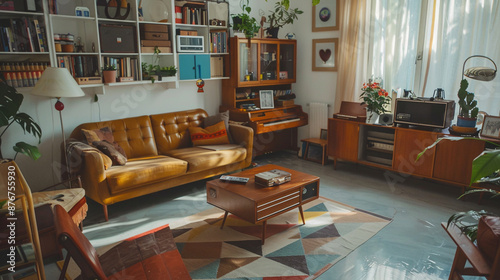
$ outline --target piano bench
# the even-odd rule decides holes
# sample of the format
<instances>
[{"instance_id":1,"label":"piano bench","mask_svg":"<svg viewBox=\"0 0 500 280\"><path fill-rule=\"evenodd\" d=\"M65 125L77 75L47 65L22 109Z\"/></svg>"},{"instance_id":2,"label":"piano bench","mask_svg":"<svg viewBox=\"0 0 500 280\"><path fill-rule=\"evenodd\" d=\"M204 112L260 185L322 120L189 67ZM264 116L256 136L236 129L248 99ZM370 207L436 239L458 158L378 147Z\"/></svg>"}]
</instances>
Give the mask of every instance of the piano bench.
<instances>
[{"instance_id":1,"label":"piano bench","mask_svg":"<svg viewBox=\"0 0 500 280\"><path fill-rule=\"evenodd\" d=\"M318 138L309 138L307 139L302 139L301 141L303 144L303 159L307 160L320 163L324 165L328 162L327 149L327 140Z\"/></svg>"}]
</instances>

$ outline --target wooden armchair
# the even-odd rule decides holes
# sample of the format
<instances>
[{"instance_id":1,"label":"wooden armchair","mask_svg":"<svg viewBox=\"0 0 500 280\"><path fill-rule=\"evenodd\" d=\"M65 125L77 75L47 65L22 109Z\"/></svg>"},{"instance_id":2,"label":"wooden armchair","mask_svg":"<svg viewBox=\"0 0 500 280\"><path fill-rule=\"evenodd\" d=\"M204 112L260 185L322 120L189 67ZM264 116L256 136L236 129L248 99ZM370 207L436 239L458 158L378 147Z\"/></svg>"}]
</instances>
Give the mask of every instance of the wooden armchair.
<instances>
[{"instance_id":1,"label":"wooden armchair","mask_svg":"<svg viewBox=\"0 0 500 280\"><path fill-rule=\"evenodd\" d=\"M8 206L13 205L15 199L20 201L22 206L22 214L25 221L26 233L28 236L29 242L32 243L35 255L35 261L38 279L42 280L46 279L44 269L41 247L39 237L37 223L34 209L34 205L31 191L25 179L14 161L4 160L0 161L0 201L7 199L9 202Z\"/></svg>"},{"instance_id":2,"label":"wooden armchair","mask_svg":"<svg viewBox=\"0 0 500 280\"><path fill-rule=\"evenodd\" d=\"M449 280L463 279L462 275L478 276L482 276L489 280L500 280L500 219L490 219L495 217L483 217L480 221L480 227L478 231L478 246L475 245L462 231L452 223L448 228L446 222L441 225L456 244L457 248L455 256L450 273ZM465 267L467 260L473 267ZM485 230L483 226L487 223L490 227ZM485 241L486 237L489 240Z\"/></svg>"},{"instance_id":3,"label":"wooden armchair","mask_svg":"<svg viewBox=\"0 0 500 280\"><path fill-rule=\"evenodd\" d=\"M82 271L79 279L110 279L162 280L183 280L191 279L174 242L172 234L168 225L128 239L119 243L100 255L71 219L67 212L58 204L54 208L54 220L56 224L58 241L68 252L59 280L63 280L71 257Z\"/></svg>"}]
</instances>

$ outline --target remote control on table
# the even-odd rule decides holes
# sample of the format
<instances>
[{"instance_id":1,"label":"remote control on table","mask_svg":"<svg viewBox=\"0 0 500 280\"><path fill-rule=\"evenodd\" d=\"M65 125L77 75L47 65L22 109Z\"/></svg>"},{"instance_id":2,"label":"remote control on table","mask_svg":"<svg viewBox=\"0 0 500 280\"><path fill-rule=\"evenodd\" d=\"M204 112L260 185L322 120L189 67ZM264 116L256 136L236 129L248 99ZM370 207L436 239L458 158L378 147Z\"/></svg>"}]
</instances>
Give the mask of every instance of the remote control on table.
<instances>
[{"instance_id":1,"label":"remote control on table","mask_svg":"<svg viewBox=\"0 0 500 280\"><path fill-rule=\"evenodd\" d=\"M242 177L230 176L224 175L220 177L220 180L222 180L237 183L247 183L249 180L249 178Z\"/></svg>"}]
</instances>

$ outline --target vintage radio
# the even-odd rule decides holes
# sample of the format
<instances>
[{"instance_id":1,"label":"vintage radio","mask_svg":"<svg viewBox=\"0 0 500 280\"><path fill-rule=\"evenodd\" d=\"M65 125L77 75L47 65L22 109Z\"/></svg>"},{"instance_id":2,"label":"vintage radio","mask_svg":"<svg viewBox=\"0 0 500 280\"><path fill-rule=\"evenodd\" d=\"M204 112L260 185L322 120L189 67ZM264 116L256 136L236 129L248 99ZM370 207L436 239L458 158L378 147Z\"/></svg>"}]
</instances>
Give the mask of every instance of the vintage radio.
<instances>
[{"instance_id":1,"label":"vintage radio","mask_svg":"<svg viewBox=\"0 0 500 280\"><path fill-rule=\"evenodd\" d=\"M431 100L426 98L412 99L400 98L396 99L394 123L401 125L410 125L430 127L441 128L445 128L450 126L455 114L455 101L451 100Z\"/></svg>"},{"instance_id":2,"label":"vintage radio","mask_svg":"<svg viewBox=\"0 0 500 280\"><path fill-rule=\"evenodd\" d=\"M272 170L256 174L255 177L255 183L268 187L279 185L290 181L291 179L291 174L288 172L283 171L278 169L274 169Z\"/></svg>"},{"instance_id":3,"label":"vintage radio","mask_svg":"<svg viewBox=\"0 0 500 280\"><path fill-rule=\"evenodd\" d=\"M80 85L93 84L98 84L102 83L102 78L100 77L77 77L75 78L76 82Z\"/></svg>"},{"instance_id":4,"label":"vintage radio","mask_svg":"<svg viewBox=\"0 0 500 280\"><path fill-rule=\"evenodd\" d=\"M202 36L195 36L177 35L177 51L180 52L204 52L204 37Z\"/></svg>"}]
</instances>

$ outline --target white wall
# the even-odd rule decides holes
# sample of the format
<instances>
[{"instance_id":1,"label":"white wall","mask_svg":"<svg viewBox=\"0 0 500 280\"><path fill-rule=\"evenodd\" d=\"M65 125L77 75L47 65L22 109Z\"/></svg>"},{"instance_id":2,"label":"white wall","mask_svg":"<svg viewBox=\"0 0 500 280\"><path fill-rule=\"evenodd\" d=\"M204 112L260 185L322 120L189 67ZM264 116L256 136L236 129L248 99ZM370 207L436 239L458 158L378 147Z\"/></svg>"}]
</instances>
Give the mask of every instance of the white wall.
<instances>
[{"instance_id":1,"label":"white wall","mask_svg":"<svg viewBox=\"0 0 500 280\"><path fill-rule=\"evenodd\" d=\"M205 93L197 93L197 88L194 82L180 82L179 89L166 89L160 85L150 85L115 87L107 87L105 95L99 95L100 115L97 103L93 102L93 92L88 92L86 96L81 98L64 99L65 108L63 114L65 132L66 138L76 126L81 123L168 112L197 108L203 108L210 114L216 113L220 104L221 96L221 81L206 81L205 88ZM336 72L312 72L312 39L340 37L338 32L311 32L312 24L312 9L311 0L291 0L291 7L305 11L293 25L285 26L279 33L279 38L283 38L289 32L295 33L298 43L297 83L293 85L293 91L297 96L296 103L303 106L304 111L308 112L308 102L322 102L330 104L329 116L333 115L332 111L336 86ZM43 133L42 142L39 146L43 157L35 162L21 154L16 159L31 188L37 190L58 182L60 155L59 147L62 139L58 112L54 109L55 100L25 94L25 100L20 110L29 114L41 125ZM35 145L35 139L29 135L23 135L22 130L12 126L2 143L2 150L5 157L13 157L14 153L11 148L16 141L25 141ZM274 6L274 0L250 0L253 16L260 19L262 11L267 15ZM229 0L231 13L237 13L241 11L238 0ZM308 137L308 126L299 128L299 140Z\"/></svg>"}]
</instances>

